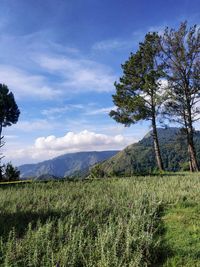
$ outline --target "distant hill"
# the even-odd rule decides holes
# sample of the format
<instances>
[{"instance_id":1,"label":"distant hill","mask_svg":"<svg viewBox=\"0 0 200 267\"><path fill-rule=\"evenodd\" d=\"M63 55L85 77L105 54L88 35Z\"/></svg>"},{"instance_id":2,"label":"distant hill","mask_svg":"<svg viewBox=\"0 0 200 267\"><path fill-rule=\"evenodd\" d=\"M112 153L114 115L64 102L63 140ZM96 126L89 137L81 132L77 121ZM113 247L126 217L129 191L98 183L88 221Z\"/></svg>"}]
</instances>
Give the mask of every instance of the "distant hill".
<instances>
[{"instance_id":1,"label":"distant hill","mask_svg":"<svg viewBox=\"0 0 200 267\"><path fill-rule=\"evenodd\" d=\"M45 161L35 164L27 164L19 166L18 168L21 174L21 178L25 179L28 178L33 177L37 179L45 179L49 176L52 180L53 177L54 179L58 178L76 176L80 176L88 171L91 166L97 163L105 160L113 156L120 151L102 151L100 152L85 152L71 153L67 154Z\"/></svg>"},{"instance_id":2,"label":"distant hill","mask_svg":"<svg viewBox=\"0 0 200 267\"><path fill-rule=\"evenodd\" d=\"M95 167L91 168L91 175L96 177L111 176L129 176L134 174L143 173L151 173L157 169L153 147L153 141L152 136L150 131L142 140L138 142L127 147L111 158L102 163L96 165ZM158 136L160 144L161 152L162 157L165 169L169 171L186 170L189 168L188 161L187 146L186 139L184 135L179 128L158 128ZM200 162L200 133L198 130L195 134L195 142L197 154L198 161Z\"/></svg>"}]
</instances>

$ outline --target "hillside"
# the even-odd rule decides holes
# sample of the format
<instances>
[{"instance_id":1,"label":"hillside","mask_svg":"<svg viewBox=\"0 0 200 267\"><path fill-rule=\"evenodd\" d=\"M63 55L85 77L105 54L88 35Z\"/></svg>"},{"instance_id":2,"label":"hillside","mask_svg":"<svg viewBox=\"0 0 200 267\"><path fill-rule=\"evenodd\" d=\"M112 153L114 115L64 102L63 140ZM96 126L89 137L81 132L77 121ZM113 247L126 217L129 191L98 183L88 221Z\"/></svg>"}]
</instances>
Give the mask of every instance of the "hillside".
<instances>
[{"instance_id":1,"label":"hillside","mask_svg":"<svg viewBox=\"0 0 200 267\"><path fill-rule=\"evenodd\" d=\"M86 172L89 168L91 166L97 163L105 160L115 155L119 151L105 151L97 152L85 152L71 153L60 156L52 159L35 164L28 164L22 165L18 167L21 173L21 178L27 178L32 177L39 178L43 179L49 175L51 177L67 177L76 175L76 173L80 175L82 172Z\"/></svg>"},{"instance_id":2,"label":"hillside","mask_svg":"<svg viewBox=\"0 0 200 267\"><path fill-rule=\"evenodd\" d=\"M153 140L150 131L142 140L137 143L131 145L127 147L111 158L102 163L98 164L93 168L91 170L91 174L97 177L118 175L116 176L129 176L134 174L143 173L148 173L152 172L156 169L156 165L154 152L153 147ZM187 146L185 136L180 132L179 128L158 128L158 136L160 144L162 157L165 169L169 171L176 171L186 169L188 168L188 163ZM198 130L195 135L195 143L197 151L197 157L200 162L200 133Z\"/></svg>"}]
</instances>

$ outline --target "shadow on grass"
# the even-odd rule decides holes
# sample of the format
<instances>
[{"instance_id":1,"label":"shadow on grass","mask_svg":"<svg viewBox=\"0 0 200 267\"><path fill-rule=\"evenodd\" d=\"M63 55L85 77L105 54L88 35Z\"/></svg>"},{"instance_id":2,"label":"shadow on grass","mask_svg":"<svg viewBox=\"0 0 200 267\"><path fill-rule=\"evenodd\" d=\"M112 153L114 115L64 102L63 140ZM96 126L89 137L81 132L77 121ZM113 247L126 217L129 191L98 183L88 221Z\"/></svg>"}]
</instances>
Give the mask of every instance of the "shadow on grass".
<instances>
[{"instance_id":1,"label":"shadow on grass","mask_svg":"<svg viewBox=\"0 0 200 267\"><path fill-rule=\"evenodd\" d=\"M154 253L154 258L153 263L149 266L152 267L161 267L166 262L168 258L174 255L174 252L165 241L165 235L167 230L164 223L162 219L164 216L166 211L164 206L162 206L160 211L159 213L160 221L156 237L159 243L159 245L157 249Z\"/></svg>"},{"instance_id":2,"label":"shadow on grass","mask_svg":"<svg viewBox=\"0 0 200 267\"><path fill-rule=\"evenodd\" d=\"M173 250L168 246L165 244L161 244L161 246L157 252L156 260L154 264L151 265L151 267L161 267L166 263L167 259L171 257L175 254Z\"/></svg>"},{"instance_id":3,"label":"shadow on grass","mask_svg":"<svg viewBox=\"0 0 200 267\"><path fill-rule=\"evenodd\" d=\"M20 238L21 237L26 233L29 223L31 223L33 229L37 226L38 220L42 226L43 225L49 221L50 221L54 220L55 222L59 219L61 219L67 216L71 213L71 210L63 212L58 212L50 210L45 213L43 212L34 212L26 211L28 212L19 211L15 213L1 213L0 218L0 234L3 238L7 239L8 236L10 231L14 228L15 230L16 236Z\"/></svg>"}]
</instances>

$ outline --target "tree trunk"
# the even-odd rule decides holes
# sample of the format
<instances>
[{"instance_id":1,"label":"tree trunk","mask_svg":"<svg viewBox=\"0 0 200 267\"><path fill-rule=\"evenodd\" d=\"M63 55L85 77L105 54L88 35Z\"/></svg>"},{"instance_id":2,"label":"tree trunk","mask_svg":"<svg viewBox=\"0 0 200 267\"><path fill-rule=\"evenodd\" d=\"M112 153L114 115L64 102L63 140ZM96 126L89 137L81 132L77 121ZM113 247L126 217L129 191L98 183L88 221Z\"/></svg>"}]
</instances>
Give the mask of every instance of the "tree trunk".
<instances>
[{"instance_id":1,"label":"tree trunk","mask_svg":"<svg viewBox=\"0 0 200 267\"><path fill-rule=\"evenodd\" d=\"M193 135L194 137L194 131L192 126L192 122L191 109L190 102L188 99L187 103L188 119L188 123L186 128L188 145L188 150L190 162L190 171L194 172L199 171L199 168L196 156L196 153L194 144L194 140Z\"/></svg>"},{"instance_id":2,"label":"tree trunk","mask_svg":"<svg viewBox=\"0 0 200 267\"><path fill-rule=\"evenodd\" d=\"M162 160L160 150L158 138L157 131L155 116L153 116L152 119L152 124L153 134L152 132L153 140L154 148L156 159L157 165L160 171L163 171L164 169Z\"/></svg>"},{"instance_id":3,"label":"tree trunk","mask_svg":"<svg viewBox=\"0 0 200 267\"><path fill-rule=\"evenodd\" d=\"M190 171L199 171L199 168L196 156L196 154L193 138L193 129L191 125L191 123L187 130L187 134L188 146L188 150L190 161Z\"/></svg>"}]
</instances>

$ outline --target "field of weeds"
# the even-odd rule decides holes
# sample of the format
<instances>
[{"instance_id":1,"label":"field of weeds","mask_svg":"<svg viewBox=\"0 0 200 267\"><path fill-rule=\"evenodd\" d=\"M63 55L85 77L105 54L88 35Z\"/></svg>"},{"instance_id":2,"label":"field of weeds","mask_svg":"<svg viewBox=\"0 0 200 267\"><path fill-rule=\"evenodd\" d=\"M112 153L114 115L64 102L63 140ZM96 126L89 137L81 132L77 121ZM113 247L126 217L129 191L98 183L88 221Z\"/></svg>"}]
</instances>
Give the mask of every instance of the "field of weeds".
<instances>
[{"instance_id":1,"label":"field of weeds","mask_svg":"<svg viewBox=\"0 0 200 267\"><path fill-rule=\"evenodd\" d=\"M43 266L71 266L103 267L166 266L200 266L200 226L199 222L200 200L200 178L198 174L177 173L169 175L96 180L75 182L57 182L20 184L0 187L0 266Z\"/></svg>"}]
</instances>

